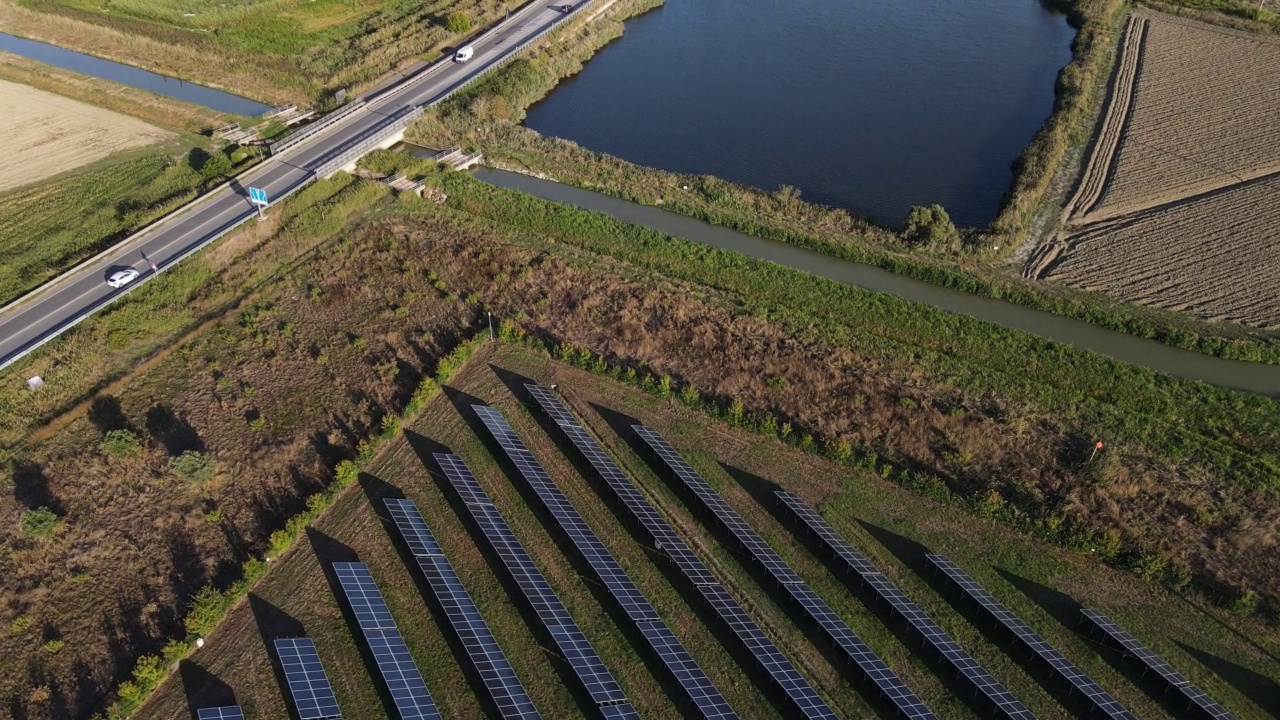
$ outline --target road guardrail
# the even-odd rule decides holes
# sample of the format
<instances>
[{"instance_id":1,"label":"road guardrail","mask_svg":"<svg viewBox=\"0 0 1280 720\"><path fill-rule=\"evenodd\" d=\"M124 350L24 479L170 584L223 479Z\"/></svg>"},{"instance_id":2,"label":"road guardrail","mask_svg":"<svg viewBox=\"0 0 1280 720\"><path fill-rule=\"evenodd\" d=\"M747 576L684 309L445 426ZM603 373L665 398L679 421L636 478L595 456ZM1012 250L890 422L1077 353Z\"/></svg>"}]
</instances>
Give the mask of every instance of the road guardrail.
<instances>
[{"instance_id":1,"label":"road guardrail","mask_svg":"<svg viewBox=\"0 0 1280 720\"><path fill-rule=\"evenodd\" d=\"M323 130L329 128L366 106L365 100L358 99L332 112L278 141L267 144L270 155L274 157Z\"/></svg>"}]
</instances>

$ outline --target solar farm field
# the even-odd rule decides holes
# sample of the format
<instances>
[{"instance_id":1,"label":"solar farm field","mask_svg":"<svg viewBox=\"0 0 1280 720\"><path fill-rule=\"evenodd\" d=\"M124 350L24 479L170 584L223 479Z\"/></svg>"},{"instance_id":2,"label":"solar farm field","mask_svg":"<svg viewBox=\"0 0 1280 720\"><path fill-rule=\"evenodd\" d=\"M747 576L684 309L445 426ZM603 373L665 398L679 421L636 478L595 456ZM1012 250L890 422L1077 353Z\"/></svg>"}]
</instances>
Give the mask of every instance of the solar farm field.
<instances>
[{"instance_id":1,"label":"solar farm field","mask_svg":"<svg viewBox=\"0 0 1280 720\"><path fill-rule=\"evenodd\" d=\"M269 646L277 637L311 637L346 719L396 717L332 563L365 562L444 718L499 717L418 564L436 550L406 546L382 499L402 496L413 501L543 718L600 718L528 600L476 523L467 503L492 503L641 718L696 717L643 639L561 527L543 508L546 499L494 438L495 420L477 417L474 405L491 405L680 641L740 718L782 718L792 713L667 555L653 550L650 537L547 413L529 403L525 383L554 386L568 411L705 567L774 642L839 717L882 717L887 708L792 603L767 572L716 519L673 480L631 428L642 423L661 435L737 516L940 718L988 717L945 664L924 654L923 645L854 575L825 557L774 493L788 489L820 515L1038 718L1069 718L1080 709L1034 665L974 612L930 566L926 553L939 552L964 570L1137 718L1180 718L1182 712L1080 624L1082 607L1099 608L1238 717L1261 717L1277 700L1273 661L1277 640L1260 626L1195 606L1088 558L1027 540L1009 529L914 495L894 485L714 421L697 412L514 346L494 343L477 355L314 527L298 547L274 563L263 581L142 709L140 718L186 718L198 707L239 703L251 718L286 717L290 711ZM466 466L479 489L458 484L458 468ZM447 478L436 453L457 454Z\"/></svg>"},{"instance_id":2,"label":"solar farm field","mask_svg":"<svg viewBox=\"0 0 1280 720\"><path fill-rule=\"evenodd\" d=\"M1280 123L1280 40L1143 11L1131 16L1119 56L1111 97L1078 186L1062 214L1062 230L1030 259L1024 274L1167 309L1185 311L1203 319L1231 321L1268 329L1280 328L1280 309L1273 300L1280 288L1277 214L1280 202L1280 143L1275 142Z\"/></svg>"}]
</instances>

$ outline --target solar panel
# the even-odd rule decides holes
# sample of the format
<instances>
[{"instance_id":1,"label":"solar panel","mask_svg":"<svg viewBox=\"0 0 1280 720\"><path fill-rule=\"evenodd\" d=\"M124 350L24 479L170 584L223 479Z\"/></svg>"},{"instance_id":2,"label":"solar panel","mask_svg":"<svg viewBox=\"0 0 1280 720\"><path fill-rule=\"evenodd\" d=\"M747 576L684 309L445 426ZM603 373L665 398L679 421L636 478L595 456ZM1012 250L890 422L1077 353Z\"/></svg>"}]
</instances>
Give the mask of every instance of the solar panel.
<instances>
[{"instance_id":1,"label":"solar panel","mask_svg":"<svg viewBox=\"0 0 1280 720\"><path fill-rule=\"evenodd\" d=\"M308 637L275 639L274 645L283 669L287 684L300 720L321 720L341 717L334 692L324 671L313 643Z\"/></svg>"},{"instance_id":2,"label":"solar panel","mask_svg":"<svg viewBox=\"0 0 1280 720\"><path fill-rule=\"evenodd\" d=\"M197 710L197 720L244 720L244 715L240 706L230 706L203 708Z\"/></svg>"},{"instance_id":3,"label":"solar panel","mask_svg":"<svg viewBox=\"0 0 1280 720\"><path fill-rule=\"evenodd\" d=\"M984 611L1014 635L1019 642L1049 665L1054 673L1065 680L1077 691L1083 694L1096 709L1107 717L1128 720L1134 720L1134 716L1072 663L1051 646L1029 626L995 599L988 591L975 581L964 571L945 557L935 554L927 554L928 561L981 606Z\"/></svg>"},{"instance_id":4,"label":"solar panel","mask_svg":"<svg viewBox=\"0 0 1280 720\"><path fill-rule=\"evenodd\" d=\"M539 714L496 640L446 557L440 553L415 558L444 613L504 720L540 720ZM435 539L415 505L409 500L385 500L389 507L395 502L398 510L391 513L403 536L414 534L427 546L438 548Z\"/></svg>"},{"instance_id":5,"label":"solar panel","mask_svg":"<svg viewBox=\"0 0 1280 720\"><path fill-rule=\"evenodd\" d=\"M332 564L335 573L373 655L376 664L402 720L439 720L440 715L419 670L408 649L366 565L358 562L337 562Z\"/></svg>"},{"instance_id":6,"label":"solar panel","mask_svg":"<svg viewBox=\"0 0 1280 720\"><path fill-rule=\"evenodd\" d=\"M604 706L600 708L601 713L605 720L640 720L640 716L634 708L628 703L623 702L615 705Z\"/></svg>"},{"instance_id":7,"label":"solar panel","mask_svg":"<svg viewBox=\"0 0 1280 720\"><path fill-rule=\"evenodd\" d=\"M990 701L1003 716L1015 720L1033 720L1034 716L1029 710L916 605L879 571L873 563L855 550L827 521L794 493L777 490L776 495L807 527L822 540L822 544L840 559L883 599L898 616L908 622L938 654Z\"/></svg>"},{"instance_id":8,"label":"solar panel","mask_svg":"<svg viewBox=\"0 0 1280 720\"><path fill-rule=\"evenodd\" d=\"M440 466L461 497L473 499L464 503L551 635L562 655L568 662L594 702L599 706L612 705L625 702L625 695L536 566L463 462L456 456Z\"/></svg>"},{"instance_id":9,"label":"solar panel","mask_svg":"<svg viewBox=\"0 0 1280 720\"><path fill-rule=\"evenodd\" d=\"M630 619L636 625L704 718L737 718L719 692L663 622L660 615L647 600L518 436L498 410L492 407L476 405L474 410L565 533Z\"/></svg>"},{"instance_id":10,"label":"solar panel","mask_svg":"<svg viewBox=\"0 0 1280 720\"><path fill-rule=\"evenodd\" d=\"M654 451L667 467L704 505L790 595L845 653L859 669L897 708L903 717L927 719L935 717L919 699L901 680L802 579L781 557L655 429L635 424L632 429Z\"/></svg>"},{"instance_id":11,"label":"solar panel","mask_svg":"<svg viewBox=\"0 0 1280 720\"><path fill-rule=\"evenodd\" d=\"M652 536L658 548L672 559L780 689L784 692L805 718L833 720L837 717L788 659L714 577L705 566L591 436L587 433L552 392L530 383L526 388L538 404L542 407Z\"/></svg>"},{"instance_id":12,"label":"solar panel","mask_svg":"<svg viewBox=\"0 0 1280 720\"><path fill-rule=\"evenodd\" d=\"M1234 716L1219 705L1159 656L1097 609L1084 609L1082 613L1094 627L1101 631L1123 650L1125 654L1136 659L1148 670L1157 674L1173 689L1185 697L1190 705L1196 707L1208 717L1223 720L1234 720Z\"/></svg>"},{"instance_id":13,"label":"solar panel","mask_svg":"<svg viewBox=\"0 0 1280 720\"><path fill-rule=\"evenodd\" d=\"M393 521L396 525L414 557L444 556L443 552L412 500L387 498L384 503Z\"/></svg>"}]
</instances>

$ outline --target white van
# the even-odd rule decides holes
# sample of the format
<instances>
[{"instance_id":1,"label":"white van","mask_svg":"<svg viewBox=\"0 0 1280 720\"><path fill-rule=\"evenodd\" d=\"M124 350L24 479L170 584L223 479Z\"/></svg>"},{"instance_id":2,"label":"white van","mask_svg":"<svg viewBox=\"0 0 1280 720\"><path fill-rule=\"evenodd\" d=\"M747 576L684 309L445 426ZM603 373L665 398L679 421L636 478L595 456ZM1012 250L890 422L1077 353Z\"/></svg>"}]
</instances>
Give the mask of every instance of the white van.
<instances>
[{"instance_id":1,"label":"white van","mask_svg":"<svg viewBox=\"0 0 1280 720\"><path fill-rule=\"evenodd\" d=\"M470 44L457 50L454 57L455 62L459 62L460 63L465 62L471 58L474 54L474 48Z\"/></svg>"}]
</instances>

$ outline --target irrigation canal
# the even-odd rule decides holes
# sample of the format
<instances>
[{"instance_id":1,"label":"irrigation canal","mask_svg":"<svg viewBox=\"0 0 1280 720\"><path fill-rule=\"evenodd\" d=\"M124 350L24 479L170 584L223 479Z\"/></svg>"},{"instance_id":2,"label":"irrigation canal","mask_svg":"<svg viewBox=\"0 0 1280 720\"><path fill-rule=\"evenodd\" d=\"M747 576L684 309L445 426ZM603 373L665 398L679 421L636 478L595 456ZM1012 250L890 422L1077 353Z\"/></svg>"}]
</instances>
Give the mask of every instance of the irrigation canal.
<instances>
[{"instance_id":1,"label":"irrigation canal","mask_svg":"<svg viewBox=\"0 0 1280 720\"><path fill-rule=\"evenodd\" d=\"M46 43L18 37L0 32L0 50L75 72L111 81L223 112L247 116L259 116L271 110L270 106L238 96L127 65L70 50Z\"/></svg>"},{"instance_id":2,"label":"irrigation canal","mask_svg":"<svg viewBox=\"0 0 1280 720\"><path fill-rule=\"evenodd\" d=\"M794 268L824 278L932 306L1060 342L1183 379L1198 380L1223 387L1280 398L1280 366L1229 360L1181 349L1035 309L940 287L863 264L848 261L777 241L759 238L653 207L646 206L586 190L517 173L481 168L474 175L484 182L533 195L542 199L604 213L623 221L648 227L660 232Z\"/></svg>"}]
</instances>

